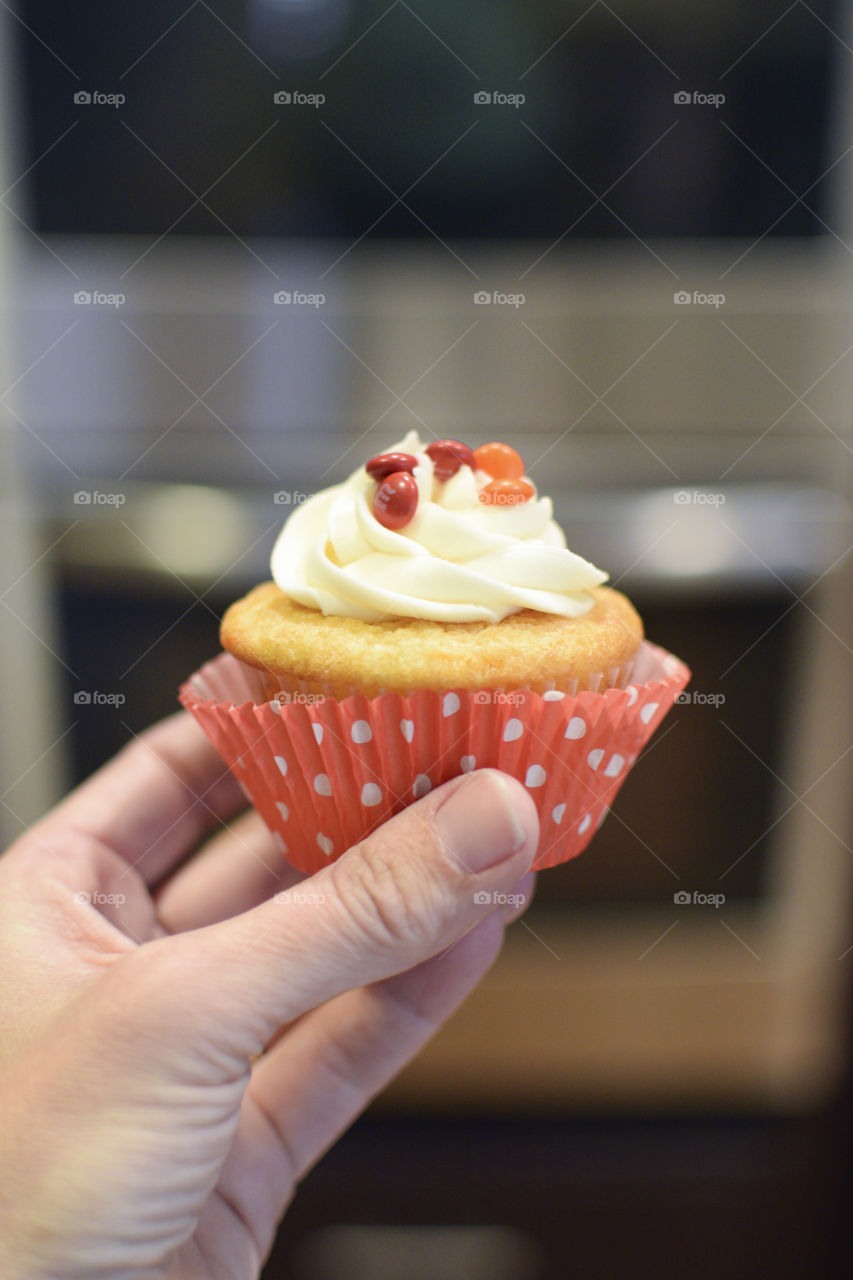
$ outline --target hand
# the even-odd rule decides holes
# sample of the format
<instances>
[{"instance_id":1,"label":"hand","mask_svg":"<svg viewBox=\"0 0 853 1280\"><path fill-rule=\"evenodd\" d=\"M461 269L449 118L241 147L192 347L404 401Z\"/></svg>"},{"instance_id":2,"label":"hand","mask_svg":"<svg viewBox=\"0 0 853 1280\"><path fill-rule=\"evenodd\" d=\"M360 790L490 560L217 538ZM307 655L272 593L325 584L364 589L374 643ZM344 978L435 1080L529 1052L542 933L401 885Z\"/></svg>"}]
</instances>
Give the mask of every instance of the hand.
<instances>
[{"instance_id":1,"label":"hand","mask_svg":"<svg viewBox=\"0 0 853 1280\"><path fill-rule=\"evenodd\" d=\"M257 1277L296 1182L471 990L498 954L505 921L500 910L474 900L481 891L530 895L538 830L534 804L518 782L490 770L459 777L407 809L329 867L307 880L286 866L254 812L241 816L186 861L205 834L245 806L240 790L191 718L181 713L140 737L0 858L0 1023L7 1029L0 1051L0 1272L5 1280L164 1278L240 1280Z\"/></svg>"}]
</instances>

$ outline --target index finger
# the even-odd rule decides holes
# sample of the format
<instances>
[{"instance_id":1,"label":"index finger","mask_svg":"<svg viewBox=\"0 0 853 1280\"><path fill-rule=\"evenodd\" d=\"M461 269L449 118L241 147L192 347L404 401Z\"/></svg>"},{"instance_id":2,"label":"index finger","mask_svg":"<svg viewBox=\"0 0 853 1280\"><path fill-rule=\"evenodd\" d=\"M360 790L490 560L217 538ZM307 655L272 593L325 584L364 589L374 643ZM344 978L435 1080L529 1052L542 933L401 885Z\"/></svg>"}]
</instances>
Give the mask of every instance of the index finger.
<instances>
[{"instance_id":1,"label":"index finger","mask_svg":"<svg viewBox=\"0 0 853 1280\"><path fill-rule=\"evenodd\" d=\"M122 751L74 791L38 825L44 831L70 826L112 849L139 872L149 886L154 885L191 851L206 833L244 808L247 803L238 783L197 724L187 712L181 711L136 736Z\"/></svg>"}]
</instances>

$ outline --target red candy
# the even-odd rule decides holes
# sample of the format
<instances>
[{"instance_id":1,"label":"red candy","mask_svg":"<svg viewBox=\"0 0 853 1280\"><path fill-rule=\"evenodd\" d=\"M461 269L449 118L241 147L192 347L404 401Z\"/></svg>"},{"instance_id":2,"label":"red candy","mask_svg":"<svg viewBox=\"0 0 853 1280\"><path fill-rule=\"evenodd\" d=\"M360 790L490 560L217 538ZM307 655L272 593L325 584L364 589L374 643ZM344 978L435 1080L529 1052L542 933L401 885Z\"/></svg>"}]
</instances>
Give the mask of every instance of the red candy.
<instances>
[{"instance_id":1,"label":"red candy","mask_svg":"<svg viewBox=\"0 0 853 1280\"><path fill-rule=\"evenodd\" d=\"M398 530L406 525L414 516L418 502L418 486L414 478L408 471L398 470L385 477L377 487L373 497L373 513L378 522L390 530Z\"/></svg>"},{"instance_id":2,"label":"red candy","mask_svg":"<svg viewBox=\"0 0 853 1280\"><path fill-rule=\"evenodd\" d=\"M473 469L477 469L474 454L466 445L454 440L442 440L434 442L427 447L425 451L434 463L434 473L437 480L445 482L458 472L462 465L466 465Z\"/></svg>"},{"instance_id":3,"label":"red candy","mask_svg":"<svg viewBox=\"0 0 853 1280\"><path fill-rule=\"evenodd\" d=\"M516 505L527 501L535 495L534 486L524 479L516 478L502 478L493 480L480 491L478 498L481 503L495 505Z\"/></svg>"},{"instance_id":4,"label":"red candy","mask_svg":"<svg viewBox=\"0 0 853 1280\"><path fill-rule=\"evenodd\" d=\"M402 452L387 452L374 457L367 462L366 469L368 476L375 480L380 481L395 472L406 472L411 474L417 464L416 456Z\"/></svg>"},{"instance_id":5,"label":"red candy","mask_svg":"<svg viewBox=\"0 0 853 1280\"><path fill-rule=\"evenodd\" d=\"M520 479L524 476L525 468L521 457L516 450L501 442L492 442L475 449L474 456L477 467L496 479Z\"/></svg>"}]
</instances>

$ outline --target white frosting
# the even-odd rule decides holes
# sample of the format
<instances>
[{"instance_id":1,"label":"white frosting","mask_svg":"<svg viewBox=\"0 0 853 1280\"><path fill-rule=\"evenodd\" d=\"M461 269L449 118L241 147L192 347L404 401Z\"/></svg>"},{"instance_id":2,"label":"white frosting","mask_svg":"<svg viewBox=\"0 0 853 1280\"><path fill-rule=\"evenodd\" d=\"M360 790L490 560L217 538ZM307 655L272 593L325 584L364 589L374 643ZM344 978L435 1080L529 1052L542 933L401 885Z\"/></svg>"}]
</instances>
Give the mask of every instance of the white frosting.
<instances>
[{"instance_id":1,"label":"white frosting","mask_svg":"<svg viewBox=\"0 0 853 1280\"><path fill-rule=\"evenodd\" d=\"M372 500L376 485L362 466L343 483L320 492L292 512L274 545L271 562L272 576L279 587L295 601L328 614L356 617L368 621L405 617L457 622L494 622L525 608L566 617L579 617L593 606L590 589L605 582L609 576L567 549L564 534L554 521L551 499L534 497L516 505L481 504L477 495L493 477L464 465L444 484L434 478L433 465L415 431L387 451L412 453L419 460L414 472L419 492L418 507L411 521L397 532L382 526L372 514Z\"/></svg>"}]
</instances>

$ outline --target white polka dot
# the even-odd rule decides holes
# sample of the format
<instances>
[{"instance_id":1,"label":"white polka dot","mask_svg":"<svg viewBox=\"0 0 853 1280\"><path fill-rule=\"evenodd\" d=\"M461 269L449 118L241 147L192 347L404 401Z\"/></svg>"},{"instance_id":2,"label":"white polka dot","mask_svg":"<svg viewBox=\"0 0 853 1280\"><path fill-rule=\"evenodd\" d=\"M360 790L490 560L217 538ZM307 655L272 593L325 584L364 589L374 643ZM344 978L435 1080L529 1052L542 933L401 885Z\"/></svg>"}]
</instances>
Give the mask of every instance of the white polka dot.
<instances>
[{"instance_id":1,"label":"white polka dot","mask_svg":"<svg viewBox=\"0 0 853 1280\"><path fill-rule=\"evenodd\" d=\"M669 674L673 674L678 671L680 664L679 660L672 655L669 655L664 662L664 668Z\"/></svg>"},{"instance_id":2,"label":"white polka dot","mask_svg":"<svg viewBox=\"0 0 853 1280\"><path fill-rule=\"evenodd\" d=\"M535 764L528 768L525 779L525 785L529 788L535 788L543 785L546 779L546 772L541 765Z\"/></svg>"},{"instance_id":3,"label":"white polka dot","mask_svg":"<svg viewBox=\"0 0 853 1280\"><path fill-rule=\"evenodd\" d=\"M659 703L653 702L645 705L640 712L640 719L647 725L659 707Z\"/></svg>"},{"instance_id":4,"label":"white polka dot","mask_svg":"<svg viewBox=\"0 0 853 1280\"><path fill-rule=\"evenodd\" d=\"M321 795L327 796L331 796L332 790L330 779L325 773L318 773L313 780L313 785L316 792Z\"/></svg>"},{"instance_id":5,"label":"white polka dot","mask_svg":"<svg viewBox=\"0 0 853 1280\"><path fill-rule=\"evenodd\" d=\"M604 771L605 776L613 777L617 776L622 769L625 763L623 755L618 754L613 754Z\"/></svg>"},{"instance_id":6,"label":"white polka dot","mask_svg":"<svg viewBox=\"0 0 853 1280\"><path fill-rule=\"evenodd\" d=\"M459 710L460 702L458 695L454 692L449 692L443 696L442 713L444 717L449 717Z\"/></svg>"},{"instance_id":7,"label":"white polka dot","mask_svg":"<svg viewBox=\"0 0 853 1280\"><path fill-rule=\"evenodd\" d=\"M288 848L282 836L279 832L276 831L272 833L273 835L273 840L276 846L282 854L287 854Z\"/></svg>"},{"instance_id":8,"label":"white polka dot","mask_svg":"<svg viewBox=\"0 0 853 1280\"><path fill-rule=\"evenodd\" d=\"M460 767L462 772L468 772L473 770L476 766L476 758L472 755L466 755L461 758Z\"/></svg>"},{"instance_id":9,"label":"white polka dot","mask_svg":"<svg viewBox=\"0 0 853 1280\"><path fill-rule=\"evenodd\" d=\"M503 733L503 741L508 742L516 740L522 736L523 730L523 724L518 718L511 718L506 724Z\"/></svg>"},{"instance_id":10,"label":"white polka dot","mask_svg":"<svg viewBox=\"0 0 853 1280\"><path fill-rule=\"evenodd\" d=\"M627 686L625 691L628 693L629 697L628 705L631 706L636 702L638 695L638 690L632 685Z\"/></svg>"},{"instance_id":11,"label":"white polka dot","mask_svg":"<svg viewBox=\"0 0 853 1280\"><path fill-rule=\"evenodd\" d=\"M414 735L414 722L409 719L402 719L400 722L401 733L407 742L411 743Z\"/></svg>"},{"instance_id":12,"label":"white polka dot","mask_svg":"<svg viewBox=\"0 0 853 1280\"><path fill-rule=\"evenodd\" d=\"M566 695L564 691L554 690L544 692L543 699L545 701L559 701L564 699Z\"/></svg>"},{"instance_id":13,"label":"white polka dot","mask_svg":"<svg viewBox=\"0 0 853 1280\"><path fill-rule=\"evenodd\" d=\"M381 799L381 790L377 784L370 782L364 785L361 792L361 803L367 807L371 807L380 803Z\"/></svg>"},{"instance_id":14,"label":"white polka dot","mask_svg":"<svg viewBox=\"0 0 853 1280\"><path fill-rule=\"evenodd\" d=\"M356 743L365 743L370 741L373 737L372 730L367 721L361 719L354 722L351 728L350 733L352 740Z\"/></svg>"},{"instance_id":15,"label":"white polka dot","mask_svg":"<svg viewBox=\"0 0 853 1280\"><path fill-rule=\"evenodd\" d=\"M274 758L276 764L280 772L283 776L287 774L287 770L288 768L286 759L282 756L276 755Z\"/></svg>"},{"instance_id":16,"label":"white polka dot","mask_svg":"<svg viewBox=\"0 0 853 1280\"><path fill-rule=\"evenodd\" d=\"M322 833L318 833L316 837L316 843L321 850L326 856L330 856L333 851L334 847L333 841L329 837Z\"/></svg>"},{"instance_id":17,"label":"white polka dot","mask_svg":"<svg viewBox=\"0 0 853 1280\"><path fill-rule=\"evenodd\" d=\"M560 803L552 809L552 818L554 822L558 824L562 821L566 808L566 803Z\"/></svg>"},{"instance_id":18,"label":"white polka dot","mask_svg":"<svg viewBox=\"0 0 853 1280\"><path fill-rule=\"evenodd\" d=\"M582 718L575 716L569 720L564 736L568 739L580 739L585 735L587 728L586 722Z\"/></svg>"},{"instance_id":19,"label":"white polka dot","mask_svg":"<svg viewBox=\"0 0 853 1280\"><path fill-rule=\"evenodd\" d=\"M588 812L581 821L578 827L578 831L581 835L588 829L591 823L591 816Z\"/></svg>"},{"instance_id":20,"label":"white polka dot","mask_svg":"<svg viewBox=\"0 0 853 1280\"><path fill-rule=\"evenodd\" d=\"M417 799L427 794L431 789L432 784L428 776L421 773L416 776L412 789L413 796Z\"/></svg>"},{"instance_id":21,"label":"white polka dot","mask_svg":"<svg viewBox=\"0 0 853 1280\"><path fill-rule=\"evenodd\" d=\"M286 822L289 819L290 813L289 809L286 803L282 802L277 802L277 808L281 816L282 820Z\"/></svg>"},{"instance_id":22,"label":"white polka dot","mask_svg":"<svg viewBox=\"0 0 853 1280\"><path fill-rule=\"evenodd\" d=\"M322 742L324 733L324 726L321 724L316 722L312 724L312 729L315 739L318 744Z\"/></svg>"},{"instance_id":23,"label":"white polka dot","mask_svg":"<svg viewBox=\"0 0 853 1280\"><path fill-rule=\"evenodd\" d=\"M606 806L596 822L596 829L600 828L609 812L609 806Z\"/></svg>"},{"instance_id":24,"label":"white polka dot","mask_svg":"<svg viewBox=\"0 0 853 1280\"><path fill-rule=\"evenodd\" d=\"M251 797L248 790L246 786L243 782L238 779L238 785L242 793L247 800L251 802Z\"/></svg>"},{"instance_id":25,"label":"white polka dot","mask_svg":"<svg viewBox=\"0 0 853 1280\"><path fill-rule=\"evenodd\" d=\"M269 705L270 709L275 713L281 715L281 704L276 700L270 700Z\"/></svg>"},{"instance_id":26,"label":"white polka dot","mask_svg":"<svg viewBox=\"0 0 853 1280\"><path fill-rule=\"evenodd\" d=\"M587 758L587 762L593 770L597 769L604 755L604 751L600 747L589 752Z\"/></svg>"}]
</instances>

